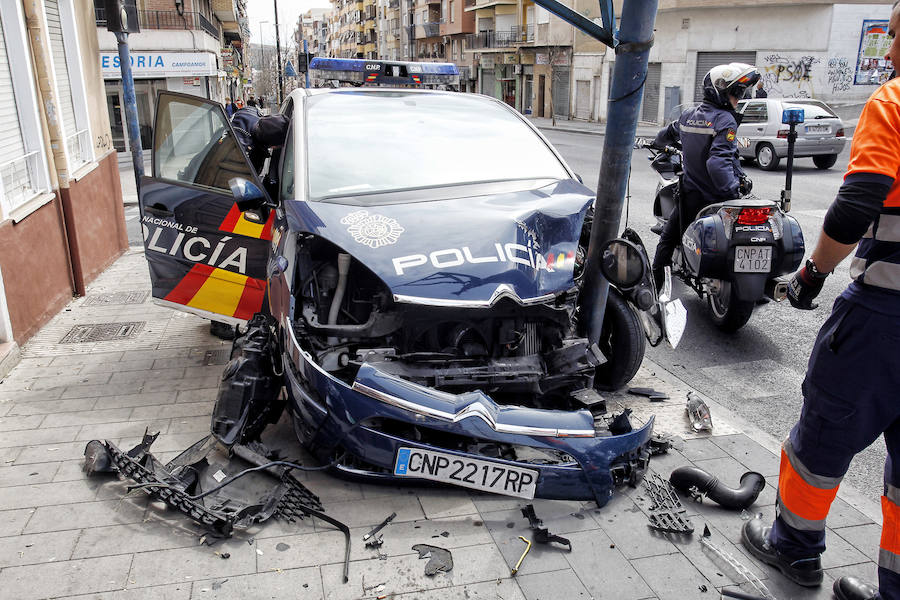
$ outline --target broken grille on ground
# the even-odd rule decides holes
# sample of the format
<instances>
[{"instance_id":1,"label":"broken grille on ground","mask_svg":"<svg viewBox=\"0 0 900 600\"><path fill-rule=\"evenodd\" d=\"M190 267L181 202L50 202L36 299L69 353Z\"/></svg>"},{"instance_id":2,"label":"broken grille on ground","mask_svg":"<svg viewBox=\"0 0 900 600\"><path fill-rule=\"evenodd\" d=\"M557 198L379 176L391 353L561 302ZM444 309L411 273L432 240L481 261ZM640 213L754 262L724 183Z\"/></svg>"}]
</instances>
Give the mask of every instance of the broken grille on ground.
<instances>
[{"instance_id":1,"label":"broken grille on ground","mask_svg":"<svg viewBox=\"0 0 900 600\"><path fill-rule=\"evenodd\" d=\"M125 291L109 293L97 294L86 297L82 306L128 305L133 304L140 304L144 302L149 294L149 290L135 290L133 291Z\"/></svg>"},{"instance_id":2,"label":"broken grille on ground","mask_svg":"<svg viewBox=\"0 0 900 600\"><path fill-rule=\"evenodd\" d=\"M91 324L82 324L74 326L58 343L83 343L105 341L111 341L132 338L143 329L145 322L140 321L138 322L122 322Z\"/></svg>"}]
</instances>

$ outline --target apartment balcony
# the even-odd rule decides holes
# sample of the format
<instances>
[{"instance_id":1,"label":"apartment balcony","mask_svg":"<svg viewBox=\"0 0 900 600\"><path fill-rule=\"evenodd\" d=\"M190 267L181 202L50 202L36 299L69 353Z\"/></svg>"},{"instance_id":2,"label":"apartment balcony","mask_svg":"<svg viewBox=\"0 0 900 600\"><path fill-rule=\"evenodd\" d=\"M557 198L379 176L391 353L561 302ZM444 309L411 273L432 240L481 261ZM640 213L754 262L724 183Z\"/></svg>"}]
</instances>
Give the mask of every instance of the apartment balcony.
<instances>
[{"instance_id":1,"label":"apartment balcony","mask_svg":"<svg viewBox=\"0 0 900 600\"><path fill-rule=\"evenodd\" d=\"M534 34L533 25L525 27L517 27L507 31L493 31L481 32L474 34L468 34L466 37L466 49L473 49L502 48L516 47L522 44L534 41Z\"/></svg>"},{"instance_id":2,"label":"apartment balcony","mask_svg":"<svg viewBox=\"0 0 900 600\"><path fill-rule=\"evenodd\" d=\"M517 5L517 0L476 0L472 3L467 2L464 9L466 11L473 11L500 5Z\"/></svg>"},{"instance_id":3,"label":"apartment balcony","mask_svg":"<svg viewBox=\"0 0 900 600\"><path fill-rule=\"evenodd\" d=\"M210 6L215 15L215 17L224 23L229 22L236 22L239 16L246 11L239 10L234 1L235 0L210 0Z\"/></svg>"},{"instance_id":4,"label":"apartment balcony","mask_svg":"<svg viewBox=\"0 0 900 600\"><path fill-rule=\"evenodd\" d=\"M137 10L140 28L150 30L197 30L204 31L214 38L219 39L219 32L218 27L202 14L197 12L186 12L181 16L175 11ZM97 27L106 28L107 22L105 8L95 6L95 21Z\"/></svg>"},{"instance_id":5,"label":"apartment balcony","mask_svg":"<svg viewBox=\"0 0 900 600\"><path fill-rule=\"evenodd\" d=\"M440 22L433 22L431 23L417 24L415 27L415 35L416 39L435 37L440 35Z\"/></svg>"}]
</instances>

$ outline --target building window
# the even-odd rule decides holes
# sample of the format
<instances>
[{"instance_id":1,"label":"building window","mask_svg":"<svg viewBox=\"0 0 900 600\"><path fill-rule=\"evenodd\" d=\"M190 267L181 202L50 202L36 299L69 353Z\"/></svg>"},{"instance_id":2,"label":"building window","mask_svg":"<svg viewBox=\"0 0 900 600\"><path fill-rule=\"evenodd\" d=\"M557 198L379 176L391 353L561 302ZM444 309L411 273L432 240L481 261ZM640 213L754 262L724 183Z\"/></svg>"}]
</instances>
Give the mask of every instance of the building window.
<instances>
[{"instance_id":1,"label":"building window","mask_svg":"<svg viewBox=\"0 0 900 600\"><path fill-rule=\"evenodd\" d=\"M93 160L93 153L84 91L74 18L71 0L45 0L45 9L49 44L52 56L56 95L61 118L63 133L70 172L74 172L83 165Z\"/></svg>"},{"instance_id":2,"label":"building window","mask_svg":"<svg viewBox=\"0 0 900 600\"><path fill-rule=\"evenodd\" d=\"M3 142L3 153L0 159L0 210L3 219L22 219L29 211L27 204L42 194L50 191L48 167L46 159L37 101L30 61L22 58L30 56L21 4L18 0L0 0L0 12L3 16L0 29L0 138ZM17 60L9 60L10 57L21 57Z\"/></svg>"},{"instance_id":3,"label":"building window","mask_svg":"<svg viewBox=\"0 0 900 600\"><path fill-rule=\"evenodd\" d=\"M450 0L449 4L450 22L453 23L455 22L455 10L454 8L455 0Z\"/></svg>"}]
</instances>

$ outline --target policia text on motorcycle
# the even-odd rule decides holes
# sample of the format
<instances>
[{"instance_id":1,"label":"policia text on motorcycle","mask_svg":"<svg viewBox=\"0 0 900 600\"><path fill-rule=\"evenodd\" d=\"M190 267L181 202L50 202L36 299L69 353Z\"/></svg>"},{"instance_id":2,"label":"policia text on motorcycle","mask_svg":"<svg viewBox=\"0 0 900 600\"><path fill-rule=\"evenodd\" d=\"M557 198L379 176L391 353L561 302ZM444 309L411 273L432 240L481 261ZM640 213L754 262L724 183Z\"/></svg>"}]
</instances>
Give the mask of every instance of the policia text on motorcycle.
<instances>
[{"instance_id":1,"label":"policia text on motorcycle","mask_svg":"<svg viewBox=\"0 0 900 600\"><path fill-rule=\"evenodd\" d=\"M818 333L802 388L804 400L800 417L782 446L776 517L771 527L756 518L744 524L742 542L755 557L778 568L792 580L804 586L820 586L823 576L819 555L825 550L825 524L829 509L853 456L877 440L883 432L888 454L884 471L883 522L878 562L879 590L852 577L843 577L834 582L834 593L839 600L878 598L900 600L900 350L900 126L900 79L891 79L874 92L865 105L854 134L847 173L838 194L827 213L819 240L807 264L793 276L787 297L796 308L811 309L826 277L855 248L850 265L851 283L835 301L831 315ZM892 43L886 57L900 64L900 43L894 35L900 30L900 7L895 3L888 28Z\"/></svg>"},{"instance_id":2,"label":"policia text on motorcycle","mask_svg":"<svg viewBox=\"0 0 900 600\"><path fill-rule=\"evenodd\" d=\"M653 271L657 289L661 289L664 268L671 265L674 250L687 226L702 208L716 202L733 199L749 193L752 184L740 166L737 150L736 132L740 116L735 113L735 108L747 89L759 82L760 75L754 66L740 63L715 66L705 75L703 87L704 101L697 107L686 110L679 119L659 132L654 143L658 147L681 144L683 157L683 170L680 199L662 230L653 263Z\"/></svg>"}]
</instances>

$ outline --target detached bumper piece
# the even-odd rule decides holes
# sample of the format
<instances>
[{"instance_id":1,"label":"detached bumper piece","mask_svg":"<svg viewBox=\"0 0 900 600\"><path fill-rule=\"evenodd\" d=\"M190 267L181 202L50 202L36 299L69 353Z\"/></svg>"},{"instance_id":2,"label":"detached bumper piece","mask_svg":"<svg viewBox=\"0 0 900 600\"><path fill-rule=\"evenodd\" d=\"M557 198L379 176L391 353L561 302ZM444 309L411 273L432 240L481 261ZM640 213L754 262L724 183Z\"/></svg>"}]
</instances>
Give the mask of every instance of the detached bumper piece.
<instances>
[{"instance_id":1,"label":"detached bumper piece","mask_svg":"<svg viewBox=\"0 0 900 600\"><path fill-rule=\"evenodd\" d=\"M210 435L200 440L165 466L148 451L158 435L145 434L142 443L126 453L110 442L90 441L85 450L85 470L89 475L100 472L115 472L137 483L128 490L140 489L194 520L211 534L220 537L230 537L235 529L244 529L275 516L290 521L312 513L321 513L323 508L318 498L289 473L272 468L250 472L214 491L225 480L245 470L265 464L267 451L260 443L253 447L235 446L241 450L228 457Z\"/></svg>"}]
</instances>

